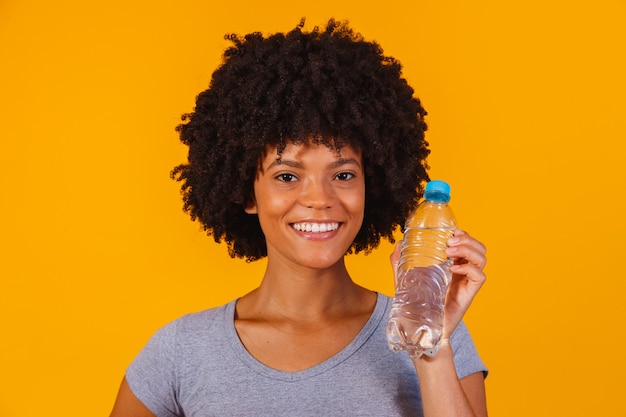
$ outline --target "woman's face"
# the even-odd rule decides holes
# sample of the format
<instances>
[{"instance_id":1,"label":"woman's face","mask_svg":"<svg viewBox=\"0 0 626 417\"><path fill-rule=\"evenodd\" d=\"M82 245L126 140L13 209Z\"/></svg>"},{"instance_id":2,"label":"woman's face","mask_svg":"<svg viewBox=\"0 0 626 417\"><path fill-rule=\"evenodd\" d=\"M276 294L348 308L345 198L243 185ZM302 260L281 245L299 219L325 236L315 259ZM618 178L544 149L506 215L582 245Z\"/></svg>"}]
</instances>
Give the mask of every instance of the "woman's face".
<instances>
[{"instance_id":1,"label":"woman's face","mask_svg":"<svg viewBox=\"0 0 626 417\"><path fill-rule=\"evenodd\" d=\"M245 211L251 214L257 214L266 239L269 260L278 259L295 265L319 269L327 268L337 263L352 244L363 222L365 201L365 183L361 153L346 145L339 152L324 145L310 142L301 145L287 144L278 162L275 148L269 149L261 163L261 168L254 183L254 200Z\"/></svg>"}]
</instances>

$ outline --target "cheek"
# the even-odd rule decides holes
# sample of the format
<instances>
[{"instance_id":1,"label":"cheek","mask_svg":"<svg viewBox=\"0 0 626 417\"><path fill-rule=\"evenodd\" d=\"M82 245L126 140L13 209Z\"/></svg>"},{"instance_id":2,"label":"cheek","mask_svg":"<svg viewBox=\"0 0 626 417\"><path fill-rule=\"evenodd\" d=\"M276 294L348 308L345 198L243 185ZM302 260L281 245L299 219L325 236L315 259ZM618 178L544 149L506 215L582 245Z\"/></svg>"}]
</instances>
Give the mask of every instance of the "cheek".
<instances>
[{"instance_id":1,"label":"cheek","mask_svg":"<svg viewBox=\"0 0 626 417\"><path fill-rule=\"evenodd\" d=\"M291 205L291 201L286 196L272 195L268 195L264 194L258 196L256 205L258 213L266 216L279 215L285 212Z\"/></svg>"},{"instance_id":2,"label":"cheek","mask_svg":"<svg viewBox=\"0 0 626 417\"><path fill-rule=\"evenodd\" d=\"M349 198L343 201L347 208L348 207L351 212L363 214L365 207L365 196L364 192L360 193L356 193Z\"/></svg>"}]
</instances>

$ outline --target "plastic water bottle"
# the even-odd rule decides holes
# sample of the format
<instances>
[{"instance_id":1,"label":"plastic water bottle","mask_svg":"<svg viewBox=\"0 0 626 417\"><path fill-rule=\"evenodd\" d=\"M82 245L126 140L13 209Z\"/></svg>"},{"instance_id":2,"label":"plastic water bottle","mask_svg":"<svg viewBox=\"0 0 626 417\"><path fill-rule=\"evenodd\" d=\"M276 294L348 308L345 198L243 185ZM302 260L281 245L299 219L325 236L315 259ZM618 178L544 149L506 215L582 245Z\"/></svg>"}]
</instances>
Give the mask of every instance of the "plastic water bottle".
<instances>
[{"instance_id":1,"label":"plastic water bottle","mask_svg":"<svg viewBox=\"0 0 626 417\"><path fill-rule=\"evenodd\" d=\"M423 354L434 356L439 350L443 324L444 306L446 294L451 277L450 267L453 261L446 256L447 241L453 234L457 226L454 215L448 203L450 199L450 186L444 181L433 180L427 184L424 195L424 199L406 222L400 257L396 275L396 293L391 310L387 328L387 338L390 349L394 351L407 350L411 357L419 357Z\"/></svg>"}]
</instances>

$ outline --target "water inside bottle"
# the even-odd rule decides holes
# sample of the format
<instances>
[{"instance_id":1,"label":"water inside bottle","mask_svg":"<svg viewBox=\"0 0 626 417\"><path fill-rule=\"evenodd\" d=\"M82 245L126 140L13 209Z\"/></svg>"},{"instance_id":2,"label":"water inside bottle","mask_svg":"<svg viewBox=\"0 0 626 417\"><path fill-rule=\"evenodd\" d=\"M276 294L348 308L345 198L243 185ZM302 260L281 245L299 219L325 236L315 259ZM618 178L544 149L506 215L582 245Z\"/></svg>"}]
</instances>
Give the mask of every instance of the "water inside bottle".
<instances>
[{"instance_id":1,"label":"water inside bottle","mask_svg":"<svg viewBox=\"0 0 626 417\"><path fill-rule=\"evenodd\" d=\"M448 229L414 229L406 231L401 258L398 267L396 293L391 309L387 332L389 346L394 351L407 350L412 357L420 357L423 353L433 357L438 351L443 328L443 316L446 292L452 275L449 269L451 262L445 254L448 238L452 236L454 228Z\"/></svg>"}]
</instances>

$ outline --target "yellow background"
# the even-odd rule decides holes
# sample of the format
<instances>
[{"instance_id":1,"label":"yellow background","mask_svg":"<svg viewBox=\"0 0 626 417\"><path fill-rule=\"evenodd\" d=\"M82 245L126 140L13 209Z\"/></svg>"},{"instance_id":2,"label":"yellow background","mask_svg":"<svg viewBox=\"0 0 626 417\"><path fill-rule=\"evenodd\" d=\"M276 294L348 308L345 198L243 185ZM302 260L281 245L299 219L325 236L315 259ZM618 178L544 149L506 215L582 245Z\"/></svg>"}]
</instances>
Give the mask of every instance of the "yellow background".
<instances>
[{"instance_id":1,"label":"yellow background","mask_svg":"<svg viewBox=\"0 0 626 417\"><path fill-rule=\"evenodd\" d=\"M225 32L289 31L306 15L309 28L332 17L350 20L353 27L404 63L404 73L429 111L432 177L447 179L453 186L453 203L460 225L489 245L488 281L466 319L491 373L486 382L492 416L626 416L623 392L626 371L624 321L626 314L624 248L625 235L626 95L626 4L623 0L571 1L405 1L372 4L360 1L271 2L148 1L4 0L0 1L0 147L1 185L0 248L0 417L108 415L125 368L155 329L185 313L221 304L257 285L263 266L232 259L183 214L177 184L168 178L169 170L186 158L174 129L182 113L192 110L195 95L206 87L226 45ZM350 257L350 267L359 283L389 294L392 290L388 259L391 246L387 243L369 257Z\"/></svg>"}]
</instances>

